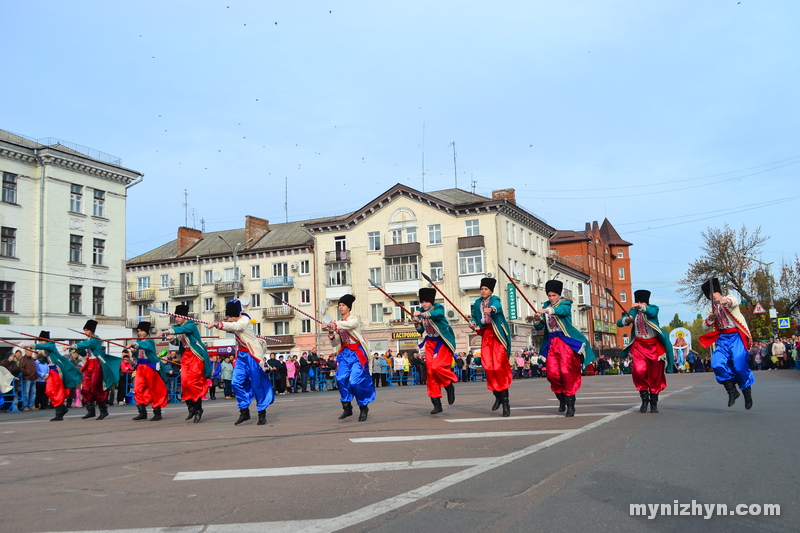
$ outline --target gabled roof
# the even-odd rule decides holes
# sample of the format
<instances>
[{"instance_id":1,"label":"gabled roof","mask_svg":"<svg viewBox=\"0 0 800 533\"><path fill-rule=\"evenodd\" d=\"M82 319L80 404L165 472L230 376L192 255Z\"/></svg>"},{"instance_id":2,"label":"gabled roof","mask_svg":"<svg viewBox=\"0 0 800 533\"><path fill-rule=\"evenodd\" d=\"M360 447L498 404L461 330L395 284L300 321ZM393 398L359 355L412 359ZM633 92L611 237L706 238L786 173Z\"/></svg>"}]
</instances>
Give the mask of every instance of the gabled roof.
<instances>
[{"instance_id":1,"label":"gabled roof","mask_svg":"<svg viewBox=\"0 0 800 533\"><path fill-rule=\"evenodd\" d=\"M605 218L600 228L600 232L608 244L612 245L623 246L630 246L633 244L622 239L616 230L608 220L609 219Z\"/></svg>"},{"instance_id":2,"label":"gabled roof","mask_svg":"<svg viewBox=\"0 0 800 533\"><path fill-rule=\"evenodd\" d=\"M569 230L557 230L556 234L550 240L551 244L555 244L575 242L586 241L591 240L585 232Z\"/></svg>"}]
</instances>

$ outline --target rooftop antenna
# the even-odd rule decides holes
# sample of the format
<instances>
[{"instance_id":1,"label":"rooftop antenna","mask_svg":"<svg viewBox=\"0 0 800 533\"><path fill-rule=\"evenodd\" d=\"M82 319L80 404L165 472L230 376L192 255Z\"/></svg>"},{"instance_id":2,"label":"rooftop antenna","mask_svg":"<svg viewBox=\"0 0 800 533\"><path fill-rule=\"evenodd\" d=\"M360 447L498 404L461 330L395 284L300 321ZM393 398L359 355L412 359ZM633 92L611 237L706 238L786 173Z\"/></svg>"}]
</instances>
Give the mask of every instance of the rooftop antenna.
<instances>
[{"instance_id":1,"label":"rooftop antenna","mask_svg":"<svg viewBox=\"0 0 800 533\"><path fill-rule=\"evenodd\" d=\"M285 177L285 205L284 203L285 211L285 222L289 223L288 222L288 177Z\"/></svg>"},{"instance_id":2,"label":"rooftop antenna","mask_svg":"<svg viewBox=\"0 0 800 533\"><path fill-rule=\"evenodd\" d=\"M191 208L190 213L190 217L192 220L192 226L190 226L194 229L196 229L196 221L198 214L197 210L195 208Z\"/></svg>"},{"instance_id":3,"label":"rooftop antenna","mask_svg":"<svg viewBox=\"0 0 800 533\"><path fill-rule=\"evenodd\" d=\"M474 195L475 193L475 192L477 181L473 179L472 180L473 175L471 174L471 191Z\"/></svg>"},{"instance_id":4,"label":"rooftop antenna","mask_svg":"<svg viewBox=\"0 0 800 533\"><path fill-rule=\"evenodd\" d=\"M457 179L457 175L456 154L456 145L454 140L451 144L453 148L454 160L454 170L455 186L456 190L458 188Z\"/></svg>"},{"instance_id":5,"label":"rooftop antenna","mask_svg":"<svg viewBox=\"0 0 800 533\"><path fill-rule=\"evenodd\" d=\"M183 205L185 209L185 222L184 226L188 228L188 192L186 188L184 191L185 201Z\"/></svg>"},{"instance_id":6,"label":"rooftop antenna","mask_svg":"<svg viewBox=\"0 0 800 533\"><path fill-rule=\"evenodd\" d=\"M204 233L205 233L205 222L204 218L202 218L200 219L201 227L201 232Z\"/></svg>"},{"instance_id":7,"label":"rooftop antenna","mask_svg":"<svg viewBox=\"0 0 800 533\"><path fill-rule=\"evenodd\" d=\"M425 124L423 120L422 139L422 192L425 192L425 173L424 154L425 132Z\"/></svg>"}]
</instances>

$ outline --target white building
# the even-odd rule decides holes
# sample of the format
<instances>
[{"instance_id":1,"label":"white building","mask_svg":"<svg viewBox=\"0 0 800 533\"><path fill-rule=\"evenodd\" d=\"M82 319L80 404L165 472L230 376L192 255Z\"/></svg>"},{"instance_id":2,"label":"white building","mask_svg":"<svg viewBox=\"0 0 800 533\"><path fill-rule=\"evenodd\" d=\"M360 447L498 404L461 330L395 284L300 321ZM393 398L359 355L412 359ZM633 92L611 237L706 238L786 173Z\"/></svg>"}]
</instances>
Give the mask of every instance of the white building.
<instances>
[{"instance_id":1,"label":"white building","mask_svg":"<svg viewBox=\"0 0 800 533\"><path fill-rule=\"evenodd\" d=\"M124 331L124 282L127 190L142 180L144 174L123 167L119 159L98 151L51 138L36 140L0 130L0 170L2 174L2 200L0 204L0 225L2 229L2 247L0 251L0 333L4 338L20 336L9 334L8 329L34 333L44 328L66 332L66 326L81 330L87 319L94 318L102 325ZM107 327L97 330L111 333Z\"/></svg>"}]
</instances>

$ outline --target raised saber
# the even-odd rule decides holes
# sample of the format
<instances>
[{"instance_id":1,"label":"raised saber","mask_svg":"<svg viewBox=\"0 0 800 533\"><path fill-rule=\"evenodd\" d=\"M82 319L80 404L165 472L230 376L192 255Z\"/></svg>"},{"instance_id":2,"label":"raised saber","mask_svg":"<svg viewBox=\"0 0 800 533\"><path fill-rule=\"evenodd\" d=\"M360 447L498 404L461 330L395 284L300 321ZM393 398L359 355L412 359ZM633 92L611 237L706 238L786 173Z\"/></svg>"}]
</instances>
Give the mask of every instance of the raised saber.
<instances>
[{"instance_id":1,"label":"raised saber","mask_svg":"<svg viewBox=\"0 0 800 533\"><path fill-rule=\"evenodd\" d=\"M19 334L39 340L53 342L56 344L67 346L72 346L70 345L72 344L63 342L55 341L51 339L46 339L41 337L12 330L8 330L14 333Z\"/></svg>"},{"instance_id":2,"label":"raised saber","mask_svg":"<svg viewBox=\"0 0 800 533\"><path fill-rule=\"evenodd\" d=\"M208 322L200 320L199 319L177 314L162 310L158 308L152 307L148 307L148 310L178 318L181 318L206 325L206 326L210 327L212 324Z\"/></svg>"},{"instance_id":3,"label":"raised saber","mask_svg":"<svg viewBox=\"0 0 800 533\"><path fill-rule=\"evenodd\" d=\"M614 295L611 289L605 286L605 290L629 318L633 319L633 318L617 299Z\"/></svg>"},{"instance_id":4,"label":"raised saber","mask_svg":"<svg viewBox=\"0 0 800 533\"><path fill-rule=\"evenodd\" d=\"M470 320L441 290L432 280L429 276L424 273L420 272L420 273L425 280L433 286L437 291L461 316L469 324Z\"/></svg>"},{"instance_id":5,"label":"raised saber","mask_svg":"<svg viewBox=\"0 0 800 533\"><path fill-rule=\"evenodd\" d=\"M326 314L323 318L327 321L322 321L311 315L303 311L297 307L284 300L278 295L274 293L269 293L269 297L270 296L277 301L281 301L285 305L309 318L322 325L328 325L332 320L330 316Z\"/></svg>"},{"instance_id":6,"label":"raised saber","mask_svg":"<svg viewBox=\"0 0 800 533\"><path fill-rule=\"evenodd\" d=\"M525 295L524 293L509 274L502 266L498 265L498 267L506 276L512 284L516 289L518 294L520 294L525 301L535 312L536 308Z\"/></svg>"},{"instance_id":7,"label":"raised saber","mask_svg":"<svg viewBox=\"0 0 800 533\"><path fill-rule=\"evenodd\" d=\"M376 284L373 280L368 278L369 283L375 288L377 289L398 306L399 308L410 316L413 316L413 313L406 308L399 302L387 293L383 288Z\"/></svg>"},{"instance_id":8,"label":"raised saber","mask_svg":"<svg viewBox=\"0 0 800 533\"><path fill-rule=\"evenodd\" d=\"M23 350L33 350L33 347L21 345L2 338L0 338L0 341L4 342L12 346L14 346Z\"/></svg>"},{"instance_id":9,"label":"raised saber","mask_svg":"<svg viewBox=\"0 0 800 533\"><path fill-rule=\"evenodd\" d=\"M90 334L86 336L89 336L96 339L101 341L102 342L107 342L110 344L120 347L127 350L127 346L122 344L118 343L105 339L103 339L93 334ZM85 332L84 332L70 328L66 328L69 330L78 333L86 335Z\"/></svg>"}]
</instances>

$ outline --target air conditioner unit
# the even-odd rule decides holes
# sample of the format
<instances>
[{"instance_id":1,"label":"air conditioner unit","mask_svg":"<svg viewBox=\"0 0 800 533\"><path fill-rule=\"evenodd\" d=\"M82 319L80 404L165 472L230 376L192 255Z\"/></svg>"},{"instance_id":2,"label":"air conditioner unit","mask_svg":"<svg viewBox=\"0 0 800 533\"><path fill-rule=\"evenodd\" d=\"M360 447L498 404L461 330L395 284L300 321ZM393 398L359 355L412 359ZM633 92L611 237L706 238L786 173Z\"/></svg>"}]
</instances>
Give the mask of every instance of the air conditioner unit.
<instances>
[{"instance_id":1,"label":"air conditioner unit","mask_svg":"<svg viewBox=\"0 0 800 533\"><path fill-rule=\"evenodd\" d=\"M297 271L299 267L300 266L296 263L292 263L290 266L290 269L293 271Z\"/></svg>"},{"instance_id":2,"label":"air conditioner unit","mask_svg":"<svg viewBox=\"0 0 800 533\"><path fill-rule=\"evenodd\" d=\"M393 313L393 311L391 307L383 307L383 314L385 315L389 315Z\"/></svg>"},{"instance_id":3,"label":"air conditioner unit","mask_svg":"<svg viewBox=\"0 0 800 533\"><path fill-rule=\"evenodd\" d=\"M517 329L517 327L518 325L514 323L509 323L510 329L510 335L516 336L518 334Z\"/></svg>"},{"instance_id":4,"label":"air conditioner unit","mask_svg":"<svg viewBox=\"0 0 800 533\"><path fill-rule=\"evenodd\" d=\"M456 312L453 310L448 310L447 313L447 317L450 319L454 319L456 316Z\"/></svg>"}]
</instances>

